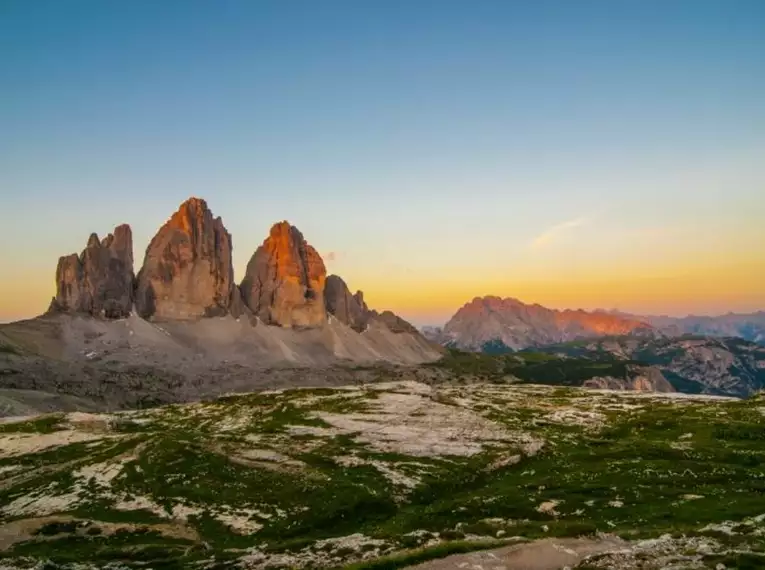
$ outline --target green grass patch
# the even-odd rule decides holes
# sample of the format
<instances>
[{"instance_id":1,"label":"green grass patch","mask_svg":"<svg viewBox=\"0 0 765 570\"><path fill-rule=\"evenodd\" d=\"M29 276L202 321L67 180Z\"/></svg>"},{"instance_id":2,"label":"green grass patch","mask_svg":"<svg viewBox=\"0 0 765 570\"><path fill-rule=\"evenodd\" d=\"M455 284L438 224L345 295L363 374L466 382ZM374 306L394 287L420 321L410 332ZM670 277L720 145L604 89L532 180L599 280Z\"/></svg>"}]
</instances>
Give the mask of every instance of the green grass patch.
<instances>
[{"instance_id":1,"label":"green grass patch","mask_svg":"<svg viewBox=\"0 0 765 570\"><path fill-rule=\"evenodd\" d=\"M6 343L0 342L0 354L20 355L21 351L16 347L12 345Z\"/></svg>"},{"instance_id":2,"label":"green grass patch","mask_svg":"<svg viewBox=\"0 0 765 570\"><path fill-rule=\"evenodd\" d=\"M64 415L59 413L40 416L33 419L22 421L17 421L5 423L0 423L0 433L41 433L39 434L51 433L65 429L67 429L61 425Z\"/></svg>"}]
</instances>

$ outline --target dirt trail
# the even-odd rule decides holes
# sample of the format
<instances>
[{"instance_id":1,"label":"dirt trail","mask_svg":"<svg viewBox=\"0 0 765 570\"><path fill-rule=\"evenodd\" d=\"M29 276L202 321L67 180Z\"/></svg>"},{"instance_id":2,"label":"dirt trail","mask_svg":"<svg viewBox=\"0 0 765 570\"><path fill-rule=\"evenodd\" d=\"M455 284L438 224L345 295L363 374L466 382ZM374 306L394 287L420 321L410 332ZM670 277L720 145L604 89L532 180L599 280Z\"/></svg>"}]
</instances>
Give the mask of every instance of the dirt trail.
<instances>
[{"instance_id":1,"label":"dirt trail","mask_svg":"<svg viewBox=\"0 0 765 570\"><path fill-rule=\"evenodd\" d=\"M588 556L625 548L628 543L616 537L602 537L604 538L546 539L494 549L455 555L409 567L412 570L559 570L565 567L572 567Z\"/></svg>"}]
</instances>

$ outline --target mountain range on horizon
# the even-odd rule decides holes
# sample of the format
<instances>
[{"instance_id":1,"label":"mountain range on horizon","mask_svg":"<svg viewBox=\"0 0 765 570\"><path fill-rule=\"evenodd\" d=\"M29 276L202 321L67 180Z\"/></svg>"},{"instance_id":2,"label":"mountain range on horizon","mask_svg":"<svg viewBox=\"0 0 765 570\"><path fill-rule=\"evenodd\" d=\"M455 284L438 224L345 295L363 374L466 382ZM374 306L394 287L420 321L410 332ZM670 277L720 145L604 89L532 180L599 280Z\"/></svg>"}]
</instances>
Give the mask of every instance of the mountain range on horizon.
<instances>
[{"instance_id":1,"label":"mountain range on horizon","mask_svg":"<svg viewBox=\"0 0 765 570\"><path fill-rule=\"evenodd\" d=\"M56 271L56 291L48 312L97 315L107 318L127 317L132 311L146 319L192 320L207 316L230 315L288 328L309 328L323 325L329 315L339 314L340 321L360 333L370 318L384 320L393 328L418 334L418 329L388 310L380 314L368 309L361 290L352 295L343 278L328 274L320 254L306 242L299 230L285 221L274 224L266 241L254 253L239 284L235 283L232 256L232 239L220 217L215 218L203 199L192 197L185 201L151 240L139 272L134 272L132 229L127 223L118 226L102 240L93 232L84 251L60 257ZM476 297L458 309L444 326L421 326L426 337L440 344L475 350L490 342L517 349L598 336L632 334L698 335L737 337L761 343L765 342L765 311L723 314L714 316L696 315L678 316L639 314L616 309L551 309L537 303L526 303L516 298L491 295Z\"/></svg>"},{"instance_id":2,"label":"mountain range on horizon","mask_svg":"<svg viewBox=\"0 0 765 570\"><path fill-rule=\"evenodd\" d=\"M765 310L749 313L729 313L717 316L689 316L681 317L642 315L615 310L551 309L538 304L527 304L515 298L489 295L475 298L464 305L441 327L423 327L423 333L430 339L443 345L470 350L481 350L487 345L515 350L564 342L579 339L626 335L660 335L673 337L690 334L717 337L735 337L758 343L765 343Z\"/></svg>"},{"instance_id":3,"label":"mountain range on horizon","mask_svg":"<svg viewBox=\"0 0 765 570\"><path fill-rule=\"evenodd\" d=\"M756 311L748 313L729 312L717 315L697 315L691 314L679 317L666 315L641 315L615 310L604 311L617 316L642 320L666 334L674 336L685 334L695 334L718 337L737 337L760 343L765 343L765 310Z\"/></svg>"},{"instance_id":4,"label":"mountain range on horizon","mask_svg":"<svg viewBox=\"0 0 765 570\"><path fill-rule=\"evenodd\" d=\"M136 272L131 227L123 223L102 239L91 233L84 250L60 257L55 271L56 292L45 315L0 327L0 349L9 358L3 385L7 389L33 389L49 394L64 390L69 396L94 398L118 407L194 399L222 391L332 382L350 373L333 369L338 366L412 367L401 375L421 376L429 381L441 376L428 365L442 360L447 348L495 354L534 349L552 352L554 359L539 370L530 365L519 371L514 363L507 373L533 381L578 382L582 385L654 390L670 387L675 390L739 396L750 394L763 384L763 348L747 341L762 341L765 324L757 320L765 315L729 315L719 319L680 319L644 317L613 311L558 310L497 296L477 297L462 307L443 328L418 329L395 313L370 309L361 290L353 293L339 275L328 275L322 257L287 220L272 225L267 237L254 251L240 280L235 282L232 260L232 236L202 198L191 198L182 203L154 235ZM582 341L590 348L571 359L570 341ZM742 342L717 341L712 337L740 337ZM687 333L703 336L696 342L686 342ZM590 365L605 357L607 368ZM609 344L592 344L592 340L614 341ZM102 394L105 385L116 394Z\"/></svg>"}]
</instances>

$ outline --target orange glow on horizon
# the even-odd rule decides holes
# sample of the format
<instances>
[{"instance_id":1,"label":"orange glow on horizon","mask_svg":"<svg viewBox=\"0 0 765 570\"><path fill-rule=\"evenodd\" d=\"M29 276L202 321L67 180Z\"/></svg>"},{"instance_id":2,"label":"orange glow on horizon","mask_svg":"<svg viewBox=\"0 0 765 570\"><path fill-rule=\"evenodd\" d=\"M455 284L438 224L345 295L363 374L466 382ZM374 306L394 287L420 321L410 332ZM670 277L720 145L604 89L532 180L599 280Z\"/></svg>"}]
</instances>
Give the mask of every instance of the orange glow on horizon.
<instances>
[{"instance_id":1,"label":"orange glow on horizon","mask_svg":"<svg viewBox=\"0 0 765 570\"><path fill-rule=\"evenodd\" d=\"M658 274L643 276L573 275L567 278L526 280L497 279L467 282L432 281L406 284L399 281L379 285L364 291L370 306L397 310L406 315L416 315L419 321L452 314L463 305L478 296L492 295L517 298L523 302L559 309L618 309L633 313L682 315L691 314L720 314L732 311L748 312L765 309L765 264L744 263L710 268L697 268L671 274Z\"/></svg>"},{"instance_id":2,"label":"orange glow on horizon","mask_svg":"<svg viewBox=\"0 0 765 570\"><path fill-rule=\"evenodd\" d=\"M690 267L658 267L635 275L632 266L612 267L609 272L592 268L558 268L532 278L523 278L527 271L519 270L515 276L498 271L487 275L428 274L427 279L408 273L371 274L354 276L346 281L352 290L362 289L369 307L379 310L389 309L419 323L425 322L442 323L474 297L492 295L517 298L523 302L558 309L618 309L639 314L669 314L679 316L690 314L720 314L728 312L750 312L765 309L765 262L732 262L727 264ZM0 281L0 321L11 321L37 316L47 309L55 287L51 273L32 269L18 273L13 281L7 280Z\"/></svg>"}]
</instances>

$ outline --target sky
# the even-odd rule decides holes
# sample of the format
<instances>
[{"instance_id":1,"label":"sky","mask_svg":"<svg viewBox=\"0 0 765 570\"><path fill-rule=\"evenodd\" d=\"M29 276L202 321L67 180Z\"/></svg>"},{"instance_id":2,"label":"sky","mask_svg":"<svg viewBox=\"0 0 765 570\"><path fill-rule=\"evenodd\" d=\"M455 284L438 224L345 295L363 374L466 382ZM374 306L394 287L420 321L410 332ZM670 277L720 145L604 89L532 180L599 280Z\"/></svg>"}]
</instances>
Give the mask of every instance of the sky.
<instances>
[{"instance_id":1,"label":"sky","mask_svg":"<svg viewBox=\"0 0 765 570\"><path fill-rule=\"evenodd\" d=\"M0 0L0 322L43 313L54 293L57 257L82 250L91 231L103 236L122 222L133 226L137 271L150 238L188 196L203 197L233 235L236 280L273 223L285 219L296 225L323 256L330 272L339 274L375 308L393 310L417 324L439 324L476 295L510 296L556 308L613 308L640 313L684 315L765 309L765 6L761 0L474 0L270 0L133 0Z\"/></svg>"}]
</instances>

